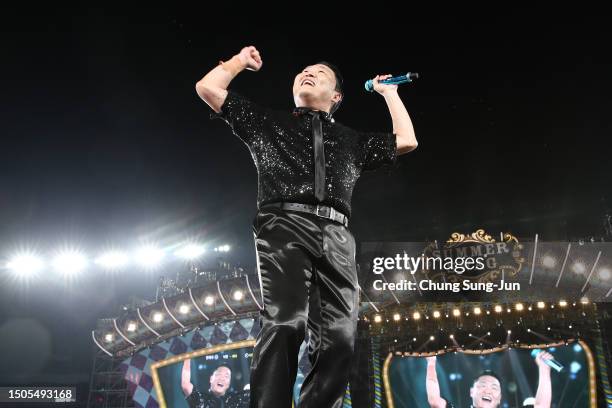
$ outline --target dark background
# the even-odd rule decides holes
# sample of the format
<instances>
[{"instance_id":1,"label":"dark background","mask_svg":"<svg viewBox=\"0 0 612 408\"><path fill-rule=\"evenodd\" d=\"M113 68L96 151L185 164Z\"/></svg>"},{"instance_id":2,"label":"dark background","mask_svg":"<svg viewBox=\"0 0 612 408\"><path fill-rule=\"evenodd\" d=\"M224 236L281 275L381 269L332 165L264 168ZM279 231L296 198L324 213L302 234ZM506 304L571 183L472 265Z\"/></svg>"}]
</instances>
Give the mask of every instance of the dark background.
<instances>
[{"instance_id":1,"label":"dark background","mask_svg":"<svg viewBox=\"0 0 612 408\"><path fill-rule=\"evenodd\" d=\"M337 63L345 77L345 101L336 116L339 121L361 130L391 130L391 124L382 97L363 92L363 82L377 74L418 71L423 78L399 90L413 120L420 147L402 158L394 174L366 173L354 192L352 228L358 240L421 240L484 227L490 232L509 231L518 236L557 240L603 234L603 216L610 208L612 178L609 146L612 57L609 51L611 29L604 16L567 16L563 19L523 12L481 18L414 12L361 10L356 6L337 14L322 4L296 2L288 12L261 5L275 14L263 19L246 11L125 6L3 10L1 39L0 180L0 254L8 259L19 248L33 248L46 255L60 246L78 246L92 256L110 245L128 249L145 240L170 245L195 236L206 242L229 242L235 263L255 264L250 225L256 209L256 171L246 148L221 121L209 121L209 108L195 95L194 84L221 59L228 59L245 45L257 45L265 62L260 73L243 72L231 87L263 104L282 109L292 109L291 83L303 66L324 59ZM90 332L98 318L117 315L118 306L132 294L151 298L159 273L135 271L113 276L91 269L67 283L50 271L26 285L0 270L0 384L76 384L87 387L92 358Z\"/></svg>"}]
</instances>

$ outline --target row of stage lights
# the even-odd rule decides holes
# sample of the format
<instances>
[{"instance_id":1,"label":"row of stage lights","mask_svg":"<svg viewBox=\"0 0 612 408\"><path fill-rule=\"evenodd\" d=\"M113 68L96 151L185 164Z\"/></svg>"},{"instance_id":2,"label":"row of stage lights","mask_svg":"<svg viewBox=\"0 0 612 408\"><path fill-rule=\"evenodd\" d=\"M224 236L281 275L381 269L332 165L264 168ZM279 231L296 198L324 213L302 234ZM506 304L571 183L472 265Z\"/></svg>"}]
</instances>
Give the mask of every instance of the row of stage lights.
<instances>
[{"instance_id":1,"label":"row of stage lights","mask_svg":"<svg viewBox=\"0 0 612 408\"><path fill-rule=\"evenodd\" d=\"M514 306L514 311L521 312L525 310L531 311L535 308L541 310L546 309L547 305L544 301L540 301L532 305L526 306L522 303L516 303ZM475 306L472 310L473 315L478 316L483 314L483 310L480 306ZM459 308L454 308L451 313L453 317L461 317L463 313ZM414 311L412 315L413 320L417 321L421 319L423 315L420 311ZM500 305L495 305L493 308L493 312L499 314L503 313L504 307ZM442 312L438 310L433 310L432 315L433 319L438 319L443 316ZM383 323L383 317L379 314L375 314L373 318L374 323ZM558 300L558 306L562 308L567 307L569 303L565 300ZM402 321L402 315L396 312L393 316L393 320L397 322ZM589 302L588 298L584 297L580 301L581 304L588 304ZM555 309L555 304L550 302L549 306L551 309ZM491 314L491 310L486 310L484 312L487 316ZM507 313L511 313L513 309L509 308L506 308ZM465 316L469 316L471 312L465 312ZM447 318L451 315L447 313L443 315ZM425 319L429 319L429 315L425 315ZM571 304L576 307L576 301ZM408 320L407 316L404 320Z\"/></svg>"},{"instance_id":2,"label":"row of stage lights","mask_svg":"<svg viewBox=\"0 0 612 408\"><path fill-rule=\"evenodd\" d=\"M77 250L70 249L58 252L50 262L45 262L43 258L32 252L25 252L17 254L6 263L5 267L19 277L29 277L43 270L49 265L58 272L68 276L72 276L84 270L91 262L85 254ZM106 252L94 259L93 263L107 270L118 270L128 266L134 264L146 269L154 269L160 265L168 255L170 251L158 247L154 245L147 245L138 249L131 255L124 251L115 250ZM199 244L186 244L171 253L176 257L188 261L195 261L206 253L206 246ZM213 252L223 253L231 251L229 245L214 247Z\"/></svg>"},{"instance_id":3,"label":"row of stage lights","mask_svg":"<svg viewBox=\"0 0 612 408\"><path fill-rule=\"evenodd\" d=\"M246 294L240 289L235 289L231 294L232 300L239 302L243 300ZM192 310L192 305L187 303L183 303L178 307L178 311L181 315L185 315L189 314ZM159 312L154 312L151 316L151 320L155 323L159 324L163 322L165 317L163 313ZM127 323L126 331L132 333L136 331L138 327L138 323L136 321L132 321ZM215 305L215 296L209 295L204 298L204 304L209 307ZM115 340L115 335L112 333L108 333L104 335L104 340L109 343Z\"/></svg>"}]
</instances>

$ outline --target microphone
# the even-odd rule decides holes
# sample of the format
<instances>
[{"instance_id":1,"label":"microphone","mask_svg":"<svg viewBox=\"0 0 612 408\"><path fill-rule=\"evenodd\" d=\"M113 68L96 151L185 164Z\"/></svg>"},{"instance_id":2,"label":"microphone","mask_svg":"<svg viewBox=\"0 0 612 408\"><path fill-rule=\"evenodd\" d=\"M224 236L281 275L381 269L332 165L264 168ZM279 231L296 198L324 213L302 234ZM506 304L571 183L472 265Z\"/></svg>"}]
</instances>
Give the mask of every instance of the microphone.
<instances>
[{"instance_id":1,"label":"microphone","mask_svg":"<svg viewBox=\"0 0 612 408\"><path fill-rule=\"evenodd\" d=\"M550 358L552 359L545 359L543 360L545 364L546 364L558 372L561 372L563 369L565 367L554 359ZM543 351L539 349L533 349L531 353L531 357L535 358Z\"/></svg>"},{"instance_id":2,"label":"microphone","mask_svg":"<svg viewBox=\"0 0 612 408\"><path fill-rule=\"evenodd\" d=\"M404 75L396 76L385 79L378 82L384 84L398 85L400 84L412 82L414 80L419 78L419 73L414 73L409 72ZM373 87L373 81L371 79L365 82L365 90L369 92L373 92L374 88Z\"/></svg>"}]
</instances>

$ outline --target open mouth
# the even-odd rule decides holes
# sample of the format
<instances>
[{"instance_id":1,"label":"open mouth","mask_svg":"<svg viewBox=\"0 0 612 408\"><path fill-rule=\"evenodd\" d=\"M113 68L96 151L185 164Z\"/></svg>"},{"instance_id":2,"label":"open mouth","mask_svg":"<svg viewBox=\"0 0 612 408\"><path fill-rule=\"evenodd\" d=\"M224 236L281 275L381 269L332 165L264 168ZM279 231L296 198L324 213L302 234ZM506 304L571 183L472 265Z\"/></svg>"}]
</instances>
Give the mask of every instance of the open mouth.
<instances>
[{"instance_id":1,"label":"open mouth","mask_svg":"<svg viewBox=\"0 0 612 408\"><path fill-rule=\"evenodd\" d=\"M488 396L482 396L481 399L486 402L492 402L492 398Z\"/></svg>"},{"instance_id":2,"label":"open mouth","mask_svg":"<svg viewBox=\"0 0 612 408\"><path fill-rule=\"evenodd\" d=\"M302 86L306 85L313 86L314 88L315 84L313 80L307 78L307 79L302 80L301 85Z\"/></svg>"}]
</instances>

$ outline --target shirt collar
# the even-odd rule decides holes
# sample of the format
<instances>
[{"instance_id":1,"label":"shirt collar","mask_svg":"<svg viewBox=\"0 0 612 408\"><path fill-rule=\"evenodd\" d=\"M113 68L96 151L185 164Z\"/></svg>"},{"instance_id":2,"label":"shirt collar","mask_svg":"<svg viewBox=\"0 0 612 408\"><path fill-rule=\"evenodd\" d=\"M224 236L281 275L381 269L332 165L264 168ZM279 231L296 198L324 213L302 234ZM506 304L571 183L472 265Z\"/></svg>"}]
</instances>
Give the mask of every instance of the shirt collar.
<instances>
[{"instance_id":1,"label":"shirt collar","mask_svg":"<svg viewBox=\"0 0 612 408\"><path fill-rule=\"evenodd\" d=\"M313 110L313 109L306 107L297 107L293 110L293 114L298 117L309 114L319 114L322 120L330 122L334 122L334 120L330 114L324 111Z\"/></svg>"}]
</instances>

